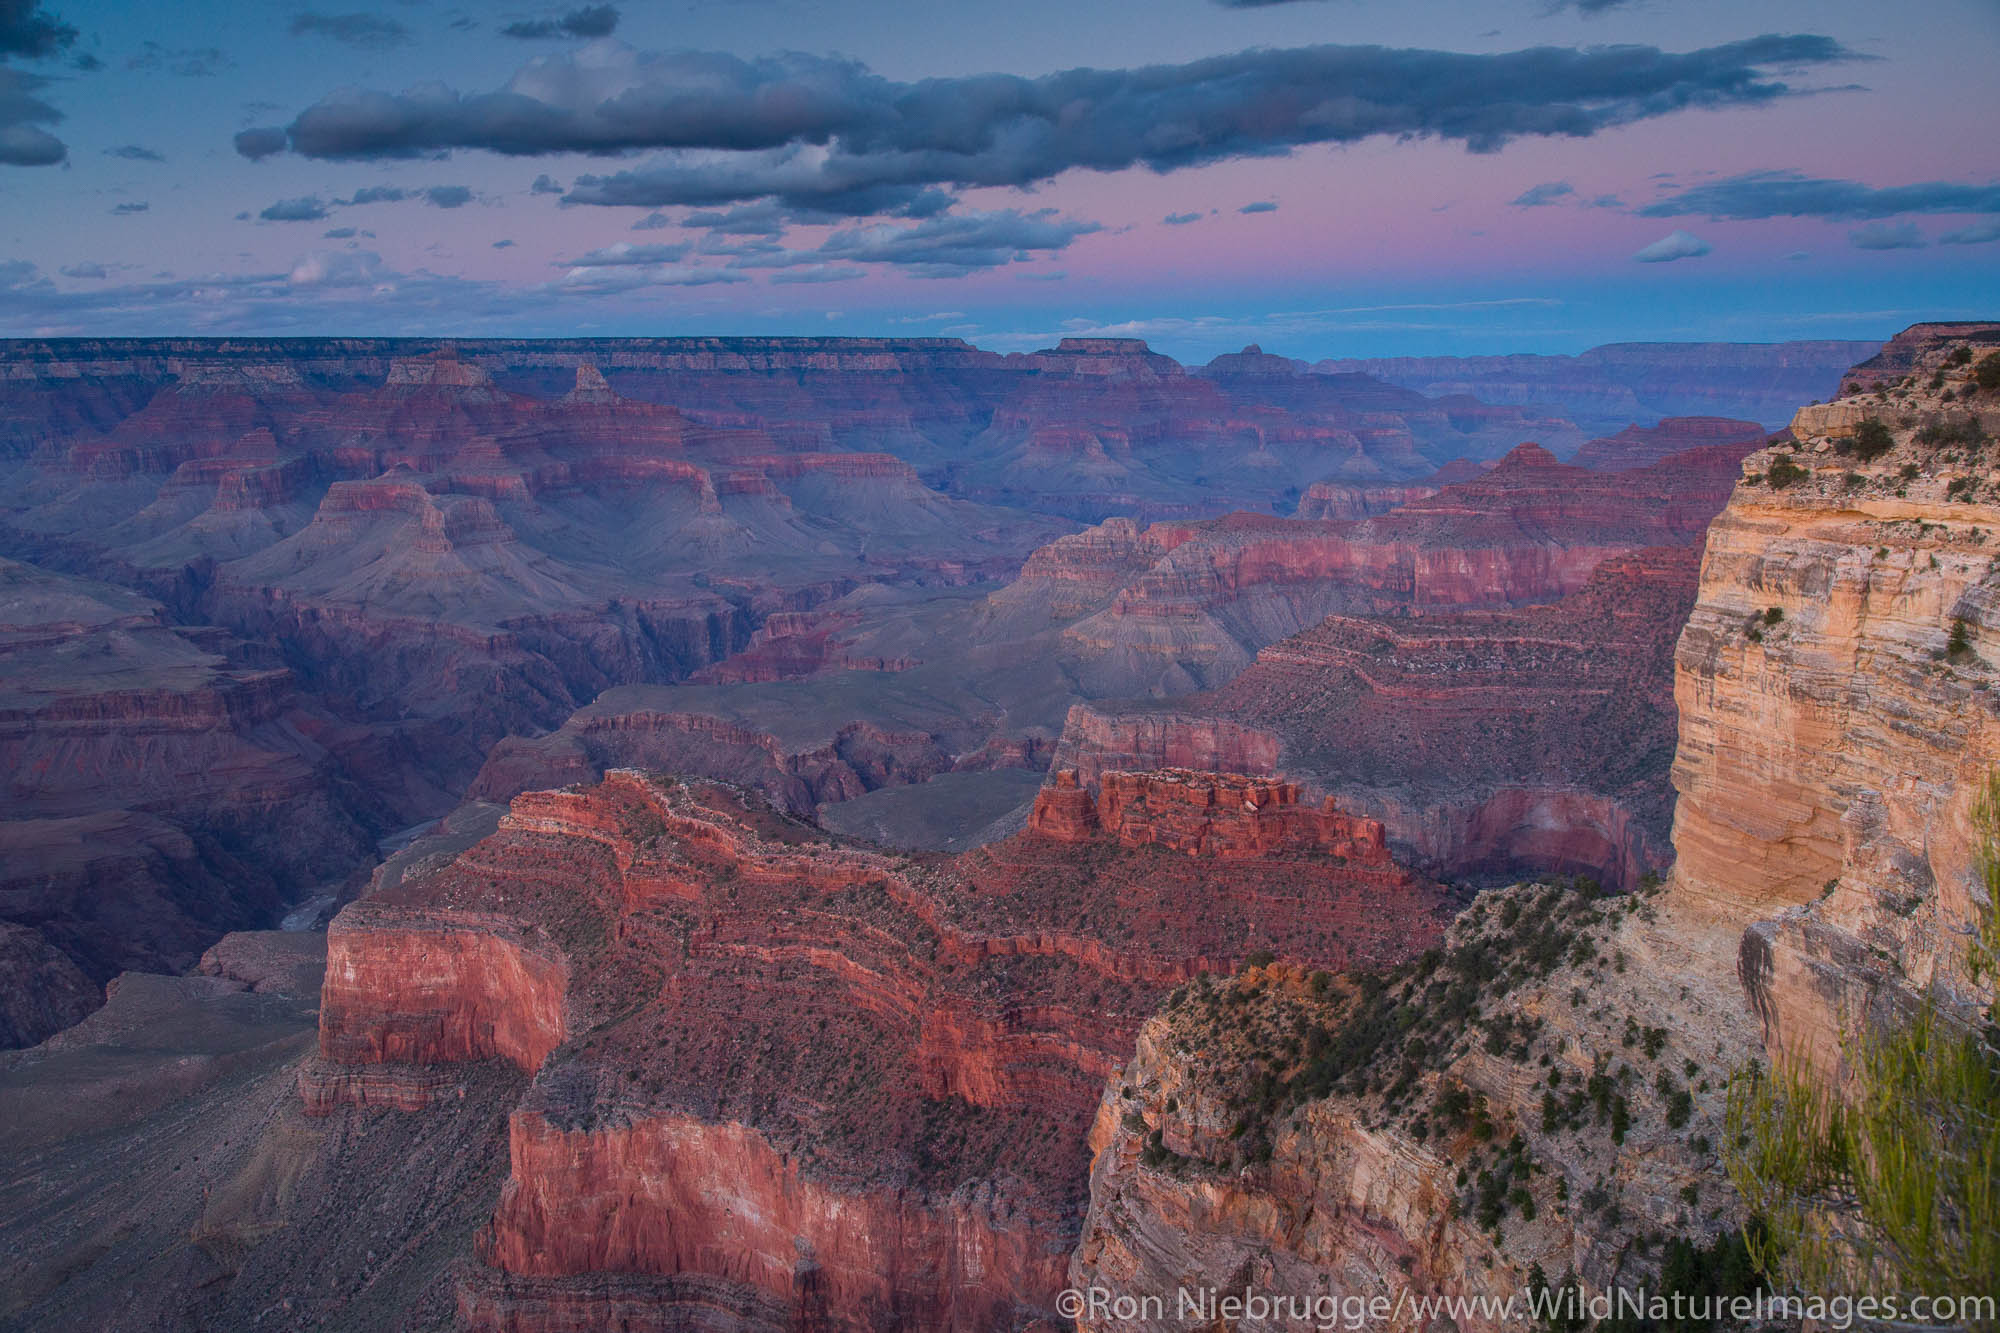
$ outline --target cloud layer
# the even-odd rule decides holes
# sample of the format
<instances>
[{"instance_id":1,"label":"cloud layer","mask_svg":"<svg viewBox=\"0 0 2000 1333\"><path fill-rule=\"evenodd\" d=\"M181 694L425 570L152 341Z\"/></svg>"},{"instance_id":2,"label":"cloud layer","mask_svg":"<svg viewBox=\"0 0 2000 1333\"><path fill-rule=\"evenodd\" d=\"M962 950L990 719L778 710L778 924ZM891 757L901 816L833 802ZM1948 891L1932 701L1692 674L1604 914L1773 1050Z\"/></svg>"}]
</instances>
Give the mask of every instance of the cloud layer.
<instances>
[{"instance_id":1,"label":"cloud layer","mask_svg":"<svg viewBox=\"0 0 2000 1333\"><path fill-rule=\"evenodd\" d=\"M309 11L294 17L288 30L294 35L318 35L363 49L380 50L390 48L410 40L409 30L401 23L386 16L363 12L329 15Z\"/></svg>"},{"instance_id":2,"label":"cloud layer","mask_svg":"<svg viewBox=\"0 0 2000 1333\"><path fill-rule=\"evenodd\" d=\"M293 151L325 159L382 159L472 148L518 156L662 150L654 161L610 174L580 176L565 196L569 203L704 207L767 198L830 215L935 214L948 202L940 187L1033 186L1074 168L1113 172L1137 165L1160 171L1385 135L1440 138L1484 153L1522 136L1581 136L1687 109L1765 104L1798 92L1772 72L1858 59L1828 36L1765 36L1679 54L1642 46L1532 49L1492 55L1342 46L1249 51L1181 64L1110 70L1079 69L1033 78L995 74L904 83L882 78L855 61L796 54L749 60L716 52L643 53L609 42L531 61L498 91L464 94L431 84L397 94L343 89L306 108L285 131Z\"/></svg>"},{"instance_id":3,"label":"cloud layer","mask_svg":"<svg viewBox=\"0 0 2000 1333\"><path fill-rule=\"evenodd\" d=\"M0 0L0 57L10 56L37 59L54 55L71 47L79 35L74 27L45 12L31 0Z\"/></svg>"},{"instance_id":4,"label":"cloud layer","mask_svg":"<svg viewBox=\"0 0 2000 1333\"><path fill-rule=\"evenodd\" d=\"M575 9L557 18L514 22L499 29L501 35L517 39L530 40L557 38L599 38L608 36L616 29L620 15L614 5L600 4Z\"/></svg>"},{"instance_id":5,"label":"cloud layer","mask_svg":"<svg viewBox=\"0 0 2000 1333\"><path fill-rule=\"evenodd\" d=\"M1984 185L1938 182L1879 188L1848 180L1812 178L1793 171L1760 171L1694 186L1638 210L1643 217L1705 216L1712 219L1757 220L1779 217L1814 217L1847 221L1875 220L1907 213L2000 213L2000 182Z\"/></svg>"},{"instance_id":6,"label":"cloud layer","mask_svg":"<svg viewBox=\"0 0 2000 1333\"><path fill-rule=\"evenodd\" d=\"M61 113L35 95L49 83L46 78L0 66L0 164L18 166L43 166L60 164L67 159L67 149L61 140L39 127L61 121Z\"/></svg>"}]
</instances>

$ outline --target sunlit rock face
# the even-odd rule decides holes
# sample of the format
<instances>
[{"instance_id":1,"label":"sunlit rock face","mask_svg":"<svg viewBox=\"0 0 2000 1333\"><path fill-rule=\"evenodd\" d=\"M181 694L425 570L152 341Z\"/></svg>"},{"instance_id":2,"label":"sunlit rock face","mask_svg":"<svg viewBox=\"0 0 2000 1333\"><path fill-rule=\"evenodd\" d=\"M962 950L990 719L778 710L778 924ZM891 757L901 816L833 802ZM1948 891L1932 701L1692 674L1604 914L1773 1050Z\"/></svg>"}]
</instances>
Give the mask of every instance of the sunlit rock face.
<instances>
[{"instance_id":1,"label":"sunlit rock face","mask_svg":"<svg viewBox=\"0 0 2000 1333\"><path fill-rule=\"evenodd\" d=\"M1765 1022L1772 1053L1802 1053L1827 1070L1840 1066L1843 1040L1870 1011L1896 1005L1936 981L1946 994L1980 995L1964 969L1964 939L1982 900L1971 811L2000 753L1990 638L1997 576L1993 533L2000 518L1988 449L1964 443L1969 423L2000 429L2000 402L1975 388L1959 348L1984 356L2000 345L1996 326L1917 325L1847 377L1869 391L1800 410L1790 430L1796 441L1746 459L1746 480L1711 529L1698 602L1678 649L1675 691L1684 722L1675 767L1679 891L1716 921L1743 927L1742 977ZM1857 440L1868 421L1887 428L1889 446L1875 459L1860 458Z\"/></svg>"}]
</instances>

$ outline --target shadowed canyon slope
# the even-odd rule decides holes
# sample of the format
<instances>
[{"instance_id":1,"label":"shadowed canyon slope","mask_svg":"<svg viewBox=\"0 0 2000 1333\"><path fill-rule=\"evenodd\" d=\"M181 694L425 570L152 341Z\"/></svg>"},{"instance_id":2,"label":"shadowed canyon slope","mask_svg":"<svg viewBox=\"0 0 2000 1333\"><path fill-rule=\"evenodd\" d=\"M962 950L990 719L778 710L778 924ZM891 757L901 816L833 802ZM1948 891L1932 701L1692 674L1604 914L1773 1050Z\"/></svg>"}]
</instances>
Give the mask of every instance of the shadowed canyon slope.
<instances>
[{"instance_id":1,"label":"shadowed canyon slope","mask_svg":"<svg viewBox=\"0 0 2000 1333\"><path fill-rule=\"evenodd\" d=\"M269 654L217 630L176 628L161 605L129 591L0 559L0 765L9 775L0 817L0 915L11 923L0 941L0 1033L9 1045L32 1044L96 1006L101 985L123 970L183 971L221 932L275 922L299 887L339 879L371 851L378 804L343 777L334 750L356 740L312 702Z\"/></svg>"}]
</instances>

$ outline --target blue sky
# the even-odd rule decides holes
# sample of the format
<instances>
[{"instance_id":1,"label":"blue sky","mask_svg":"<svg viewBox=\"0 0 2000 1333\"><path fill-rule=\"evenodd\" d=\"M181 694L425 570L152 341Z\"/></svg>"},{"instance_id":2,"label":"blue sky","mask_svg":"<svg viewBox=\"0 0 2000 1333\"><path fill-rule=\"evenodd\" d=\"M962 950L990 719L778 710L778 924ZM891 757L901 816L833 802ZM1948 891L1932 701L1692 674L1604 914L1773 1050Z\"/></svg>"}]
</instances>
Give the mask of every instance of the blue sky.
<instances>
[{"instance_id":1,"label":"blue sky","mask_svg":"<svg viewBox=\"0 0 2000 1333\"><path fill-rule=\"evenodd\" d=\"M1574 350L1607 340L1880 338L1915 320L2000 314L2000 156L1992 148L2000 10L1991 0L1938 0L1912 12L1874 4L1361 0L944 3L790 0L604 5L105 3L0 1L0 334L632 334L725 333L945 334L1021 351L1068 333L1131 333L1189 360L1254 342L1296 356Z\"/></svg>"}]
</instances>

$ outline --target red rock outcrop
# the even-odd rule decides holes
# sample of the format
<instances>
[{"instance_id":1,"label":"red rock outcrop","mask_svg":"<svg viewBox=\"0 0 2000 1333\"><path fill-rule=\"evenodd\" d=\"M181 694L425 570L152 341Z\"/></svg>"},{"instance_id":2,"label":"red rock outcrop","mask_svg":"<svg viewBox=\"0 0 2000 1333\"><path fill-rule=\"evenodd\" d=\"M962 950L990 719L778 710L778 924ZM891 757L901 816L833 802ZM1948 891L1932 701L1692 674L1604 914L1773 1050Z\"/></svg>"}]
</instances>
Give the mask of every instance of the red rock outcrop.
<instances>
[{"instance_id":1,"label":"red rock outcrop","mask_svg":"<svg viewBox=\"0 0 2000 1333\"><path fill-rule=\"evenodd\" d=\"M311 1109L331 1114L344 1104L420 1106L451 1085L437 1075L455 1063L495 1056L539 1072L510 1125L510 1177L459 1298L464 1316L487 1328L669 1327L707 1308L754 1328L896 1320L916 1328L983 1329L1052 1316L1084 1192L1087 1123L1099 1084L1165 988L1264 946L1335 964L1400 957L1435 940L1441 917L1437 891L1387 860L1376 825L1298 802L1293 789L1196 774L1129 774L1112 796L1114 834L1030 831L970 854L914 861L843 847L735 790L617 771L596 788L520 796L496 833L432 873L409 877L346 910L330 933L319 1059L302 1080Z\"/></svg>"},{"instance_id":2,"label":"red rock outcrop","mask_svg":"<svg viewBox=\"0 0 2000 1333\"><path fill-rule=\"evenodd\" d=\"M1434 612L1411 616L1336 616L1260 651L1255 662L1221 689L1154 706L1080 705L1072 709L1054 760L1093 785L1109 770L1182 764L1293 781L1385 822L1391 839L1436 873L1453 876L1530 868L1591 874L1626 887L1666 865L1672 799L1666 776L1676 727L1672 683L1674 641L1693 601L1698 559L1690 547L1659 547L1605 560L1582 590L1551 604L1507 610Z\"/></svg>"},{"instance_id":3,"label":"red rock outcrop","mask_svg":"<svg viewBox=\"0 0 2000 1333\"><path fill-rule=\"evenodd\" d=\"M1329 796L1316 805L1302 804L1297 783L1181 769L1101 773L1096 798L1080 785L1076 771L1064 769L1038 797L1028 822L1029 831L1062 841L1083 842L1103 831L1126 847L1157 846L1199 857L1246 858L1287 850L1315 851L1346 861L1387 866L1390 859L1380 822L1344 814Z\"/></svg>"}]
</instances>

